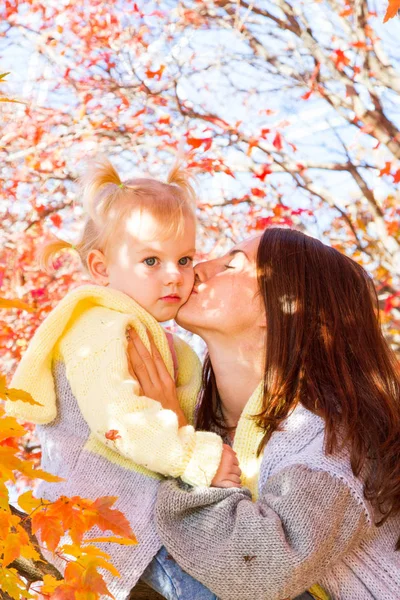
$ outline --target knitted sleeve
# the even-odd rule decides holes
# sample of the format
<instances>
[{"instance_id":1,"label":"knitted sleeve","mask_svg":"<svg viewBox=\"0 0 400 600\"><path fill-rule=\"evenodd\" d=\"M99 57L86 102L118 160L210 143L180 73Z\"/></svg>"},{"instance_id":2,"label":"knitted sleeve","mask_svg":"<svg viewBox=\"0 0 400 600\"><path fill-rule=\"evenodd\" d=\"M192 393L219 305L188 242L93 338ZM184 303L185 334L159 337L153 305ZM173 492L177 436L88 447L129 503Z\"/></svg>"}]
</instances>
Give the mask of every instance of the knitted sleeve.
<instances>
[{"instance_id":1,"label":"knitted sleeve","mask_svg":"<svg viewBox=\"0 0 400 600\"><path fill-rule=\"evenodd\" d=\"M272 600L294 597L318 582L325 570L352 547L368 529L366 513L344 482L326 472L312 470L302 465L296 465L285 469L268 480L258 501L253 504L249 490L228 489L189 490L177 482L168 481L161 484L157 504L157 520L160 536L167 549L183 569L211 590L222 600L253 600L257 598Z\"/></svg>"},{"instance_id":2,"label":"knitted sleeve","mask_svg":"<svg viewBox=\"0 0 400 600\"><path fill-rule=\"evenodd\" d=\"M96 308L89 311L60 341L59 354L66 366L66 375L83 416L95 437L103 443L138 464L159 474L181 478L192 485L209 486L219 466L222 452L222 439L211 432L198 432L190 425L179 428L175 412L164 409L160 403L141 394L139 383L129 374L126 348L125 329L128 324L135 326L126 315L117 316L112 320L106 319L107 313L101 313L104 309Z\"/></svg>"}]
</instances>

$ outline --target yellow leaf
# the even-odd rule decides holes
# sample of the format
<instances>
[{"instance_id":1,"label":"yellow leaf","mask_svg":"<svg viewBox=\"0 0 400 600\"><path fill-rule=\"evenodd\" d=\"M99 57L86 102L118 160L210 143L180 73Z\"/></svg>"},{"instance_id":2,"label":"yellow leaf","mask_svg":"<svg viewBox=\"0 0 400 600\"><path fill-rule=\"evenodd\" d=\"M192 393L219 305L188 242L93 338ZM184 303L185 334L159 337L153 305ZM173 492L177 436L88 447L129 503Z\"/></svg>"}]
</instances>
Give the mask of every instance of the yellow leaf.
<instances>
[{"instance_id":1,"label":"yellow leaf","mask_svg":"<svg viewBox=\"0 0 400 600\"><path fill-rule=\"evenodd\" d=\"M26 461L23 461L23 464L20 465L18 469L24 474L32 478L38 478L48 482L61 482L65 481L65 479L58 477L40 469L33 468L32 464Z\"/></svg>"},{"instance_id":2,"label":"yellow leaf","mask_svg":"<svg viewBox=\"0 0 400 600\"><path fill-rule=\"evenodd\" d=\"M10 568L4 568L0 570L0 589L4 594L6 593L15 600L20 600L23 598L34 598L34 596L28 592L26 588L26 583L19 576L16 569Z\"/></svg>"},{"instance_id":3,"label":"yellow leaf","mask_svg":"<svg viewBox=\"0 0 400 600\"><path fill-rule=\"evenodd\" d=\"M29 544L30 545L27 545L21 546L21 556L29 560L33 560L37 561L41 560L40 554L37 552L33 546Z\"/></svg>"},{"instance_id":4,"label":"yellow leaf","mask_svg":"<svg viewBox=\"0 0 400 600\"><path fill-rule=\"evenodd\" d=\"M64 583L64 580L58 580L54 577L52 575L46 574L43 578L43 586L41 590L44 594L52 594L60 585Z\"/></svg>"},{"instance_id":5,"label":"yellow leaf","mask_svg":"<svg viewBox=\"0 0 400 600\"><path fill-rule=\"evenodd\" d=\"M0 419L0 442L6 439L14 437L20 437L24 436L27 432L13 417L4 417Z\"/></svg>"},{"instance_id":6,"label":"yellow leaf","mask_svg":"<svg viewBox=\"0 0 400 600\"><path fill-rule=\"evenodd\" d=\"M18 101L14 99L11 99L3 97L1 99L0 97L0 102L15 103L27 104L24 102Z\"/></svg>"},{"instance_id":7,"label":"yellow leaf","mask_svg":"<svg viewBox=\"0 0 400 600\"><path fill-rule=\"evenodd\" d=\"M115 566L110 563L106 560L102 558L99 557L94 559L90 557L85 560L80 559L80 562L84 564L86 566L93 566L91 565L98 567L108 570L111 574L117 577L121 576L119 572L115 567Z\"/></svg>"},{"instance_id":8,"label":"yellow leaf","mask_svg":"<svg viewBox=\"0 0 400 600\"><path fill-rule=\"evenodd\" d=\"M26 402L32 405L36 405L43 406L39 402L35 401L29 393L23 390L11 388L5 390L5 394L9 400L14 401L21 401Z\"/></svg>"},{"instance_id":9,"label":"yellow leaf","mask_svg":"<svg viewBox=\"0 0 400 600\"><path fill-rule=\"evenodd\" d=\"M131 539L129 538L125 538L121 537L121 538L115 536L111 536L109 537L102 537L92 538L91 537L90 542L106 542L117 543L123 545L137 545L138 542L137 542L136 538Z\"/></svg>"},{"instance_id":10,"label":"yellow leaf","mask_svg":"<svg viewBox=\"0 0 400 600\"><path fill-rule=\"evenodd\" d=\"M18 504L22 510L28 514L42 505L42 500L34 497L32 491L30 490L18 497Z\"/></svg>"},{"instance_id":11,"label":"yellow leaf","mask_svg":"<svg viewBox=\"0 0 400 600\"><path fill-rule=\"evenodd\" d=\"M34 312L35 308L28 304L18 299L10 299L0 298L0 309L4 309L15 308L25 310L29 312ZM10 100L4 99L0 99L0 101L12 101ZM13 102L18 102L14 100Z\"/></svg>"},{"instance_id":12,"label":"yellow leaf","mask_svg":"<svg viewBox=\"0 0 400 600\"><path fill-rule=\"evenodd\" d=\"M80 546L77 544L64 544L60 549L61 552L70 556L72 556L78 559L83 555L98 556L105 558L110 558L110 556L99 548L95 546L91 545Z\"/></svg>"}]
</instances>

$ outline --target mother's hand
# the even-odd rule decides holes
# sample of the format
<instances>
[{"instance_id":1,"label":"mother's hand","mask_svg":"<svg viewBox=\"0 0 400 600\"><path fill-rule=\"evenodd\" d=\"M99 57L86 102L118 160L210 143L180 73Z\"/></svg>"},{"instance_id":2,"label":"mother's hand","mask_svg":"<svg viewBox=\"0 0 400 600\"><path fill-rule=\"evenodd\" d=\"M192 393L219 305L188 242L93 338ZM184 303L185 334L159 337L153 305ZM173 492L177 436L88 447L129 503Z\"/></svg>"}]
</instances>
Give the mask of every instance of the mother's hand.
<instances>
[{"instance_id":1,"label":"mother's hand","mask_svg":"<svg viewBox=\"0 0 400 600\"><path fill-rule=\"evenodd\" d=\"M138 381L145 396L160 402L164 409L168 409L173 411L177 414L179 428L188 424L185 416L179 404L176 391L176 386L174 381L170 375L158 350L152 338L151 334L147 331L150 343L151 353L147 350L136 331L132 327L127 331L128 341L128 345L127 349L129 370L131 374Z\"/></svg>"}]
</instances>

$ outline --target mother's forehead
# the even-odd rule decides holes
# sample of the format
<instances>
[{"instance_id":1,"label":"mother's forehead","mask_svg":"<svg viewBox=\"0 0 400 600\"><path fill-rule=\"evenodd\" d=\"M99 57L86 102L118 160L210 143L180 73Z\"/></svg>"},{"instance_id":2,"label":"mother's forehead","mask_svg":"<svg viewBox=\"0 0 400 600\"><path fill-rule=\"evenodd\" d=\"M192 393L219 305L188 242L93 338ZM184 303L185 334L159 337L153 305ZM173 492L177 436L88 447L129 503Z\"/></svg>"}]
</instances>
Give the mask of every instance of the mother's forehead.
<instances>
[{"instance_id":1,"label":"mother's forehead","mask_svg":"<svg viewBox=\"0 0 400 600\"><path fill-rule=\"evenodd\" d=\"M254 253L258 248L258 247L260 240L262 234L257 234L242 241L233 246L228 252L228 253L232 251L233 250L243 250L247 252L248 253Z\"/></svg>"}]
</instances>

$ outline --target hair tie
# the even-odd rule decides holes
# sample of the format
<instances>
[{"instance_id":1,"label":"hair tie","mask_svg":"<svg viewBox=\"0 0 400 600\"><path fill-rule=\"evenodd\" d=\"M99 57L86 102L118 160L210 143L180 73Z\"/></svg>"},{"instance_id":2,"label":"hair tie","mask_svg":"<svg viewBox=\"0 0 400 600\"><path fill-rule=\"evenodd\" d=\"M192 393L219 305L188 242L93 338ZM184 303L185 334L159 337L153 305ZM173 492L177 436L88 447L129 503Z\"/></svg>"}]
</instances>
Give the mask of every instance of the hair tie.
<instances>
[{"instance_id":1,"label":"hair tie","mask_svg":"<svg viewBox=\"0 0 400 600\"><path fill-rule=\"evenodd\" d=\"M119 189L120 188L123 188L124 187L124 183L122 183L118 184Z\"/></svg>"},{"instance_id":2,"label":"hair tie","mask_svg":"<svg viewBox=\"0 0 400 600\"><path fill-rule=\"evenodd\" d=\"M72 244L70 246L71 249L77 251L77 249L76 245Z\"/></svg>"}]
</instances>

